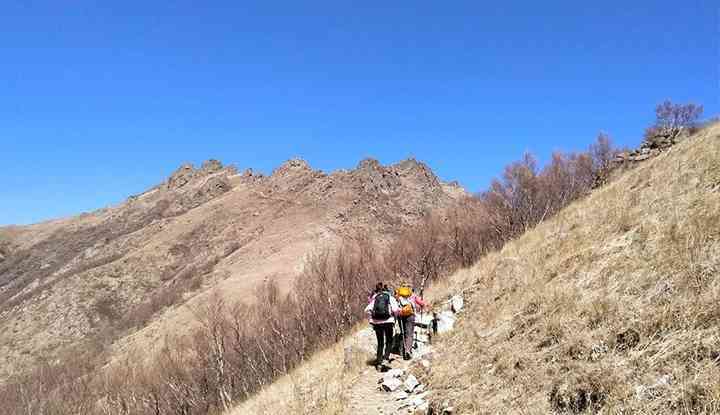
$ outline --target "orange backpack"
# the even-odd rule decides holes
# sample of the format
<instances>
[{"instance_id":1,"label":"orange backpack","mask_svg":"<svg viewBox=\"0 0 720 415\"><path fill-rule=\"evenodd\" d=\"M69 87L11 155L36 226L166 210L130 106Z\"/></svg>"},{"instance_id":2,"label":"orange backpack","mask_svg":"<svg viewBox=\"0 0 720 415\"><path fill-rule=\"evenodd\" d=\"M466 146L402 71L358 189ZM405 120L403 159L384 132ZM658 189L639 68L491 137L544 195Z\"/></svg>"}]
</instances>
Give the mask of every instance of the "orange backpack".
<instances>
[{"instance_id":1,"label":"orange backpack","mask_svg":"<svg viewBox=\"0 0 720 415\"><path fill-rule=\"evenodd\" d=\"M407 297L403 296L400 296L399 301L401 308L399 314L399 316L403 318L411 316L414 314L414 308L412 304Z\"/></svg>"}]
</instances>

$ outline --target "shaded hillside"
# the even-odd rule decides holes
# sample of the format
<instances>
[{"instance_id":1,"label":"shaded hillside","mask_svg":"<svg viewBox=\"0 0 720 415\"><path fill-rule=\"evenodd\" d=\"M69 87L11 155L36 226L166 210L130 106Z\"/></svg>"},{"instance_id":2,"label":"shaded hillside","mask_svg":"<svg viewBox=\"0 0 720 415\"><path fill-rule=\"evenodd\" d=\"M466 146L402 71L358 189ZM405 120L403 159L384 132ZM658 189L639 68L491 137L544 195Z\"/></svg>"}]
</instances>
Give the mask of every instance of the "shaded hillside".
<instances>
[{"instance_id":1,"label":"shaded hillside","mask_svg":"<svg viewBox=\"0 0 720 415\"><path fill-rule=\"evenodd\" d=\"M424 164L411 160L385 167L373 160L363 160L355 170L327 174L311 169L303 160L290 160L268 176L256 175L249 170L242 174L211 159L198 170L189 165L182 166L163 183L116 206L70 218L22 227L0 228L0 378L49 358L74 345L92 343L94 347L124 349L133 345L156 344L163 334L186 326L191 317L188 310L176 305L202 301L204 291L214 287L228 296L243 298L261 280L272 276L284 289L299 271L306 254L319 245L331 245L357 229L371 229L386 240L433 209L442 208L464 192L459 188L441 183ZM139 335L123 338L139 329Z\"/></svg>"},{"instance_id":2,"label":"shaded hillside","mask_svg":"<svg viewBox=\"0 0 720 415\"><path fill-rule=\"evenodd\" d=\"M457 413L720 413L720 242L720 125L715 124L617 179L515 241L454 277L451 291L463 291L469 306L454 332L442 339L427 381L437 393L435 403L453 406Z\"/></svg>"}]
</instances>

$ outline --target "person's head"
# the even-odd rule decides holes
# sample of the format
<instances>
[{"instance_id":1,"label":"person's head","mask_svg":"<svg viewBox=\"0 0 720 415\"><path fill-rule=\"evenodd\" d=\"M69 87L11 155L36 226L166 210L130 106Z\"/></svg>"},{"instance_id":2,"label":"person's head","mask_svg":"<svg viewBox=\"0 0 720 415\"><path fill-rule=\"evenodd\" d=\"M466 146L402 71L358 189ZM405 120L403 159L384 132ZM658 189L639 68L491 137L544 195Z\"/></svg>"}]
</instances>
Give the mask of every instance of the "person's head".
<instances>
[{"instance_id":1,"label":"person's head","mask_svg":"<svg viewBox=\"0 0 720 415\"><path fill-rule=\"evenodd\" d=\"M382 282L378 282L375 287L374 293L381 293L379 292L383 291L384 285Z\"/></svg>"}]
</instances>

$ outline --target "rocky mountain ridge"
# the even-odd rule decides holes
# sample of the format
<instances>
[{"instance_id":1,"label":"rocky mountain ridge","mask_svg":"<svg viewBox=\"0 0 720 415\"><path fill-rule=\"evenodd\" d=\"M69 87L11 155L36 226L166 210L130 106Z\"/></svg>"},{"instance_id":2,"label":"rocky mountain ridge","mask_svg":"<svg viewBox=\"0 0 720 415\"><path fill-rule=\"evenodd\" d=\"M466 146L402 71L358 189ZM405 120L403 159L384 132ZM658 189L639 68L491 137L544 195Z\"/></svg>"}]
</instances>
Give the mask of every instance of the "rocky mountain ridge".
<instances>
[{"instance_id":1,"label":"rocky mountain ridge","mask_svg":"<svg viewBox=\"0 0 720 415\"><path fill-rule=\"evenodd\" d=\"M443 209L465 193L459 186L443 184L425 164L410 159L387 167L372 159L362 160L354 170L325 173L311 168L305 161L297 159L284 163L267 176L222 165L218 160L208 160L198 168L183 164L162 183L115 206L69 218L25 226L0 228L0 331L7 333L0 342L0 379L89 340L120 351L144 344L152 344L168 332L187 325L192 316L187 305L201 303L211 290L230 297L247 296L257 283L271 277L287 288L302 267L305 256L319 247L330 246L359 230L374 232L378 241L386 240L433 209Z\"/></svg>"}]
</instances>

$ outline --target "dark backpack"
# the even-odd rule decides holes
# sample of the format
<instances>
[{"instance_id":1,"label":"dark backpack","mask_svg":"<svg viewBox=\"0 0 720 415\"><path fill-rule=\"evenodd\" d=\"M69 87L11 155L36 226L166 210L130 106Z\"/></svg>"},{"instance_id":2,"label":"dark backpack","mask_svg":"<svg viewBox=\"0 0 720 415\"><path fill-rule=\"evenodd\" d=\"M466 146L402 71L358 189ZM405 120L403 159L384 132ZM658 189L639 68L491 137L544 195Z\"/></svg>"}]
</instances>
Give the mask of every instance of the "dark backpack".
<instances>
[{"instance_id":1,"label":"dark backpack","mask_svg":"<svg viewBox=\"0 0 720 415\"><path fill-rule=\"evenodd\" d=\"M374 301L372 312L372 319L383 320L387 319L391 317L390 310L390 296L387 292L383 292L376 295Z\"/></svg>"}]
</instances>

